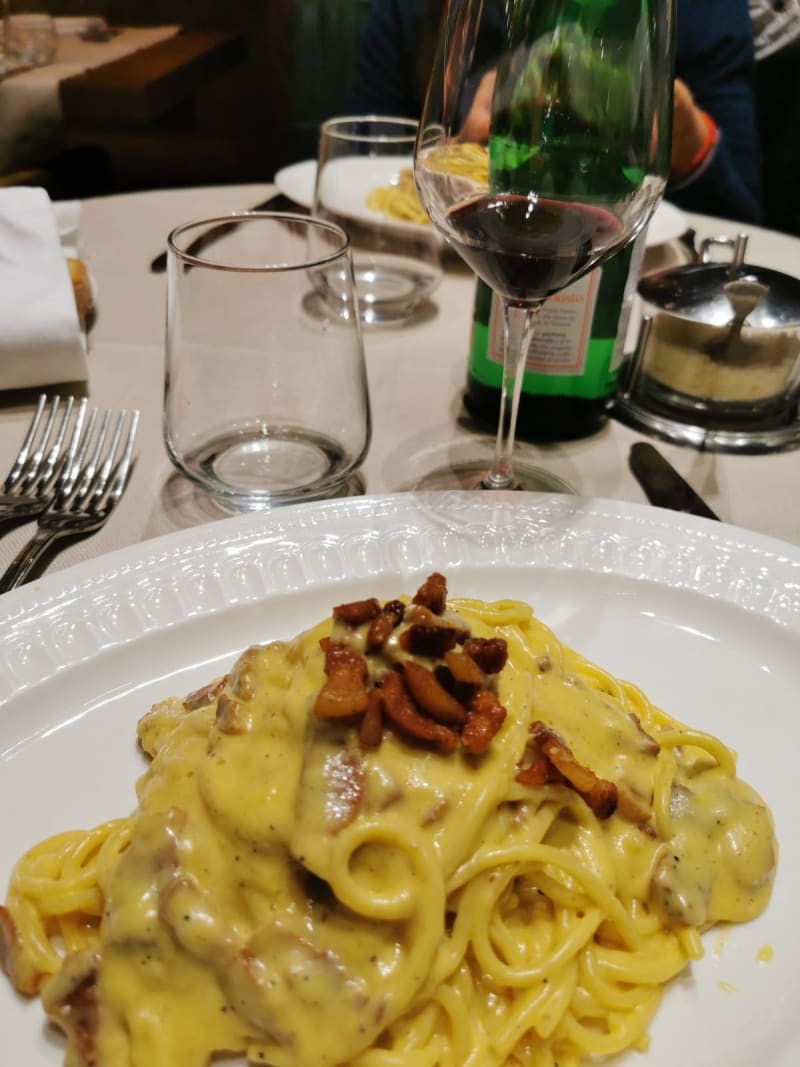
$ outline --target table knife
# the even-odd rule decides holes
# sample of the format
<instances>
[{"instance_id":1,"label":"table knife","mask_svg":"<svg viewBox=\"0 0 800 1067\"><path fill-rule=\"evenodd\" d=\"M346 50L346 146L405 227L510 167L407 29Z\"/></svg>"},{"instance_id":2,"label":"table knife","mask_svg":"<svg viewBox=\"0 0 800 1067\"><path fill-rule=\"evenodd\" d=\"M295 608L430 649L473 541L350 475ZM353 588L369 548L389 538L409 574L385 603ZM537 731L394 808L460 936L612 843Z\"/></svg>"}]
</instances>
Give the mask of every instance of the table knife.
<instances>
[{"instance_id":1,"label":"table knife","mask_svg":"<svg viewBox=\"0 0 800 1067\"><path fill-rule=\"evenodd\" d=\"M631 447L629 457L630 469L645 492L649 501L654 505L715 520L720 519L694 490L661 454L651 444L644 442L636 442Z\"/></svg>"},{"instance_id":2,"label":"table knife","mask_svg":"<svg viewBox=\"0 0 800 1067\"><path fill-rule=\"evenodd\" d=\"M186 251L189 255L195 255L228 232L236 226L236 221L222 223L207 231L193 241L187 246ZM305 213L304 209L299 207L281 192L271 195L267 200L245 210L252 211L281 210L292 210ZM152 260L150 267L152 273L163 273L167 266L167 254L165 250Z\"/></svg>"}]
</instances>

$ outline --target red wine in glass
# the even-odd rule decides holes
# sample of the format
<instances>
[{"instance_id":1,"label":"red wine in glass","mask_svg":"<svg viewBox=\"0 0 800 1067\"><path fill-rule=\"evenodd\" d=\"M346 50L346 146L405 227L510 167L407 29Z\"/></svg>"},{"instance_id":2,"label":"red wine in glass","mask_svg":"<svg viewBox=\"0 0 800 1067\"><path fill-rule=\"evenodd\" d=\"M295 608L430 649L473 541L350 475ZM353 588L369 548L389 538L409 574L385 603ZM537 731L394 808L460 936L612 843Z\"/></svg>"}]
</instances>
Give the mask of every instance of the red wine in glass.
<instances>
[{"instance_id":1,"label":"red wine in glass","mask_svg":"<svg viewBox=\"0 0 800 1067\"><path fill-rule=\"evenodd\" d=\"M542 300L566 287L593 266L601 255L621 244L626 237L617 218L605 208L574 201L562 201L531 195L488 193L463 202L448 211L445 217L446 232L462 257L493 290L514 302L525 303Z\"/></svg>"}]
</instances>

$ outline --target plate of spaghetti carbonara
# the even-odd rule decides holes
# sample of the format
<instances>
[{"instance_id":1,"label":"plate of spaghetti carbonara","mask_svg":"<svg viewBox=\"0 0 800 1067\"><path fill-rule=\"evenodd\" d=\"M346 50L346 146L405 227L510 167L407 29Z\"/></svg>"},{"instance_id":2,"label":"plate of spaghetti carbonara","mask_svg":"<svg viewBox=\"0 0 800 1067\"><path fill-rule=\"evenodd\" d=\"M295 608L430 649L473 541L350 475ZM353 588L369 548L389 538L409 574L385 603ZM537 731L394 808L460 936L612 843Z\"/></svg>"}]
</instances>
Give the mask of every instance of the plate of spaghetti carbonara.
<instances>
[{"instance_id":1,"label":"plate of spaghetti carbonara","mask_svg":"<svg viewBox=\"0 0 800 1067\"><path fill-rule=\"evenodd\" d=\"M414 185L412 160L378 158L373 160L346 159L338 161L329 179L327 195L332 207L343 216L388 226L398 225L431 227ZM280 169L274 179L279 191L302 206L311 209L314 203L317 164L315 160L303 160ZM679 238L687 228L686 216L672 203L661 201L648 226L645 242L648 248L659 246ZM466 144L460 147L455 162L450 154L449 165L456 175L479 184L486 182L487 166L485 149L478 145Z\"/></svg>"},{"instance_id":2,"label":"plate of spaghetti carbonara","mask_svg":"<svg viewBox=\"0 0 800 1067\"><path fill-rule=\"evenodd\" d=\"M783 993L798 982L800 946L791 915L798 851L790 831L800 600L790 592L800 552L768 539L635 506L550 497L496 503L464 494L357 499L289 509L265 522L244 516L128 550L104 572L102 559L11 598L0 678L0 802L9 814L0 843L0 960L7 979L0 990L5 1059L31 1067L204 1067L218 1060L286 1067L387 1067L407 1063L440 1067L578 1067L594 1062L746 1066L760 1057L786 1067L800 1055L800 1028ZM25 677L34 633L51 660ZM780 605L762 598L767 585L787 590Z\"/></svg>"}]
</instances>

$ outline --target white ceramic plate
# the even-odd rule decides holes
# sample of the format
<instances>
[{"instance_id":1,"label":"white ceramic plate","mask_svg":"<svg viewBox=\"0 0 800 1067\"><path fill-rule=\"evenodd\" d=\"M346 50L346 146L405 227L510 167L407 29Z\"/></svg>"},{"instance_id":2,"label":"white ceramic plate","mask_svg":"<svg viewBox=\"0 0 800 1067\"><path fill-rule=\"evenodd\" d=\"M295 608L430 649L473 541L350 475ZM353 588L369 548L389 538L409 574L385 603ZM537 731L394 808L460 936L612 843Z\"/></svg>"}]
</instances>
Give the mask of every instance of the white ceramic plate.
<instances>
[{"instance_id":1,"label":"white ceramic plate","mask_svg":"<svg viewBox=\"0 0 800 1067\"><path fill-rule=\"evenodd\" d=\"M386 225L408 226L413 224L398 222L366 207L366 198L369 192L378 185L390 184L402 166L411 166L411 161L381 159L372 161L342 160L338 164L371 163L371 167L348 167L346 175L343 171L337 184L338 195L335 203L342 214L365 221L379 221ZM316 161L312 159L289 165L276 173L274 181L280 191L301 206L312 208L316 173ZM667 201L662 200L648 226L646 240L647 247L654 247L679 238L687 228L687 220L683 212Z\"/></svg>"},{"instance_id":2,"label":"white ceramic plate","mask_svg":"<svg viewBox=\"0 0 800 1067\"><path fill-rule=\"evenodd\" d=\"M321 192L322 201L329 210L348 219L379 226L383 229L399 229L405 232L416 231L427 238L439 236L428 223L416 223L392 218L367 206L367 198L374 189L396 183L401 171L412 167L414 161L410 157L349 157L333 161L325 168L323 188ZM303 206L311 208L314 200L316 173L316 161L309 160L287 167L275 175L275 182L280 191Z\"/></svg>"},{"instance_id":3,"label":"white ceramic plate","mask_svg":"<svg viewBox=\"0 0 800 1067\"><path fill-rule=\"evenodd\" d=\"M796 885L800 876L800 836L797 832L796 754L800 749L800 549L718 523L643 506L557 495L456 493L355 498L281 509L267 516L240 517L157 539L64 571L0 598L0 881L4 886L16 857L37 839L68 827L89 826L134 808L134 780L144 767L135 745L135 721L159 697L184 693L222 672L248 643L293 635L345 599L411 592L434 567L447 574L451 594L525 598L565 641L614 672L641 685L655 701L678 717L720 735L740 753L739 772L762 792L774 811L782 852L773 901L757 922L706 935L707 956L670 988L653 1025L651 1050L616 1061L634 1067L751 1067L756 1063L793 1067L800 1061L800 1023L796 1001L800 980L800 925L796 918ZM0 1027L4 1065L61 1067L61 1044L46 1030L38 1002L24 1003L0 980ZM775 950L771 964L758 963L756 954L767 943Z\"/></svg>"}]
</instances>

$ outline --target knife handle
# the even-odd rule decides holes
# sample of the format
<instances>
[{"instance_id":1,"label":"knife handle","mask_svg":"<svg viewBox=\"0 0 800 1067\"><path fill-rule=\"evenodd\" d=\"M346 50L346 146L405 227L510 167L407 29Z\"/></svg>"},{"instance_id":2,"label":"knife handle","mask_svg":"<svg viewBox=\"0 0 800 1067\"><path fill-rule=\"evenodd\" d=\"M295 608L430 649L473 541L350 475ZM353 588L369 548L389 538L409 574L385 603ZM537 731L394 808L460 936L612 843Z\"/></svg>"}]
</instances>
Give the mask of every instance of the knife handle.
<instances>
[{"instance_id":1,"label":"knife handle","mask_svg":"<svg viewBox=\"0 0 800 1067\"><path fill-rule=\"evenodd\" d=\"M629 467L643 489L650 503L663 507L716 520L720 519L705 502L665 458L651 444L644 442L636 442L631 447L629 455Z\"/></svg>"},{"instance_id":2,"label":"knife handle","mask_svg":"<svg viewBox=\"0 0 800 1067\"><path fill-rule=\"evenodd\" d=\"M235 227L236 222L228 222L212 228L190 242L185 251L190 255L196 255L207 246ZM265 201L252 207L247 211L292 210L301 213L306 213L282 193L276 193ZM151 273L164 273L167 267L168 253L164 251L153 259L150 265Z\"/></svg>"}]
</instances>

